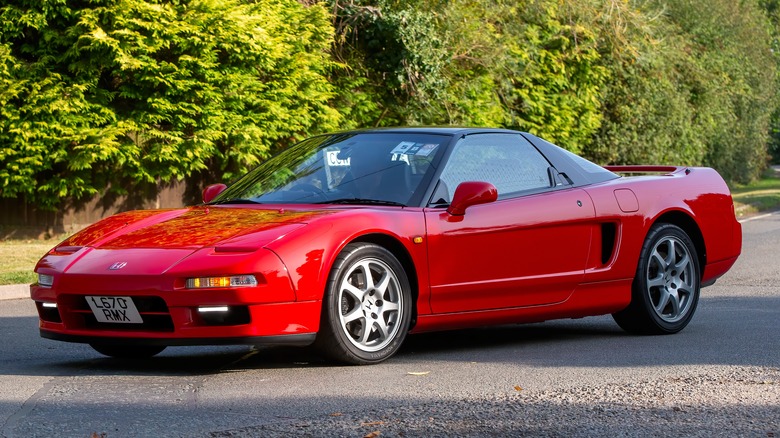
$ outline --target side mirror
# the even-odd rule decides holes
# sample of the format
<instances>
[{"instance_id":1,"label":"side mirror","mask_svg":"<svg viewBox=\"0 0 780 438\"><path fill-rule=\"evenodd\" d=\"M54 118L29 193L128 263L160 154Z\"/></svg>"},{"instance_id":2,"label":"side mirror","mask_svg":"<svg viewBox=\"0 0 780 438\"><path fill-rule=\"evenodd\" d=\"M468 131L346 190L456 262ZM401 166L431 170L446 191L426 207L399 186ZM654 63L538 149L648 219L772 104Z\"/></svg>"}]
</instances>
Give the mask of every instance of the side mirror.
<instances>
[{"instance_id":1,"label":"side mirror","mask_svg":"<svg viewBox=\"0 0 780 438\"><path fill-rule=\"evenodd\" d=\"M203 202L208 204L228 187L224 184L213 184L208 186L203 190L202 194Z\"/></svg>"},{"instance_id":2,"label":"side mirror","mask_svg":"<svg viewBox=\"0 0 780 438\"><path fill-rule=\"evenodd\" d=\"M482 182L469 181L458 184L447 212L452 215L464 215L467 208L474 205L489 203L497 200L498 193L496 188L492 183Z\"/></svg>"}]
</instances>

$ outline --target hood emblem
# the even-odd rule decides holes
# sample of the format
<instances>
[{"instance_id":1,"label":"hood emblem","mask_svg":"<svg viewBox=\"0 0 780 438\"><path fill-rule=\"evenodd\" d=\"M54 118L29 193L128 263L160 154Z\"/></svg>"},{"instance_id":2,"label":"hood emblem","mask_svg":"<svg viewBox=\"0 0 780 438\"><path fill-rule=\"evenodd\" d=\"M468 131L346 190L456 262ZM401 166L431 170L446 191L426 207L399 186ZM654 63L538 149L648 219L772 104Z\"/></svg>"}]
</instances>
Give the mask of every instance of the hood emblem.
<instances>
[{"instance_id":1,"label":"hood emblem","mask_svg":"<svg viewBox=\"0 0 780 438\"><path fill-rule=\"evenodd\" d=\"M113 264L107 269L112 270L119 270L123 268L127 265L127 262L117 262Z\"/></svg>"}]
</instances>

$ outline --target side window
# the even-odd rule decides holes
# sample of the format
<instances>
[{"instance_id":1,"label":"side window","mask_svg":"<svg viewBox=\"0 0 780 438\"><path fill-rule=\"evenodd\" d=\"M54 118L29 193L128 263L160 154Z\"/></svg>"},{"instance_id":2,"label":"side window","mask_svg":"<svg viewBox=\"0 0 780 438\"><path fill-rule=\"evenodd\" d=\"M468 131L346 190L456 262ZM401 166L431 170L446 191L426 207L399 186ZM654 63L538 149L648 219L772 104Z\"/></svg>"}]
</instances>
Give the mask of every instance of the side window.
<instances>
[{"instance_id":1,"label":"side window","mask_svg":"<svg viewBox=\"0 0 780 438\"><path fill-rule=\"evenodd\" d=\"M549 163L525 138L516 134L476 134L467 136L456 144L442 173L439 184L433 198L433 203L449 203L457 186L464 181L480 181L489 182L497 187L499 198L510 198L528 190L539 189L551 186L548 174Z\"/></svg>"}]
</instances>

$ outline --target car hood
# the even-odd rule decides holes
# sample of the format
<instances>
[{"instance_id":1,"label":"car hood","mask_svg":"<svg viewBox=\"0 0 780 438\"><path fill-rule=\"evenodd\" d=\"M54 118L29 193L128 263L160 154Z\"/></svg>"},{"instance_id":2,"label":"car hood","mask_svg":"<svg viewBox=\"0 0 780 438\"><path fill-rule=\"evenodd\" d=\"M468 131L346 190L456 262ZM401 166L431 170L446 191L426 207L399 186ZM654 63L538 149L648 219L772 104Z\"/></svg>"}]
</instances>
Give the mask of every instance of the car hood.
<instances>
[{"instance_id":1,"label":"car hood","mask_svg":"<svg viewBox=\"0 0 780 438\"><path fill-rule=\"evenodd\" d=\"M232 247L241 250L257 249L320 216L333 213L327 210L297 210L201 206L184 209L168 210L145 210L122 213L97 222L58 245L53 251L60 252L74 252L84 247L113 250L146 248L177 249L193 250L206 247L222 248L229 251Z\"/></svg>"}]
</instances>

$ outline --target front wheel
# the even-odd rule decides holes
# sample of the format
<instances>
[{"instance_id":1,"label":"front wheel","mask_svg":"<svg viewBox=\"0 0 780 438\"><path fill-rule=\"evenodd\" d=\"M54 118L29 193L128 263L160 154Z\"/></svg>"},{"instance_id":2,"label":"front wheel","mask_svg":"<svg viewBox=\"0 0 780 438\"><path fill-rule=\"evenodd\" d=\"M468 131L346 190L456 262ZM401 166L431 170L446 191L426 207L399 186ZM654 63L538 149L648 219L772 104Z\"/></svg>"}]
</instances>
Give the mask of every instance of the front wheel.
<instances>
[{"instance_id":1,"label":"front wheel","mask_svg":"<svg viewBox=\"0 0 780 438\"><path fill-rule=\"evenodd\" d=\"M652 226L642 248L639 262L632 287L632 301L627 308L612 315L618 325L627 331L642 334L672 334L680 331L689 323L696 309L700 292L700 268L695 246L687 234L675 225L662 223Z\"/></svg>"},{"instance_id":2,"label":"front wheel","mask_svg":"<svg viewBox=\"0 0 780 438\"><path fill-rule=\"evenodd\" d=\"M411 289L407 276L401 264L391 252L380 246L368 243L353 243L346 246L336 260L331 270L323 305L323 321L316 342L318 349L331 358L351 364L373 364L386 360L398 350L405 337L410 325L412 304Z\"/></svg>"},{"instance_id":3,"label":"front wheel","mask_svg":"<svg viewBox=\"0 0 780 438\"><path fill-rule=\"evenodd\" d=\"M167 347L163 346L127 346L111 344L90 344L91 347L98 352L104 355L117 358L132 359L143 359L151 357L163 351Z\"/></svg>"}]
</instances>

